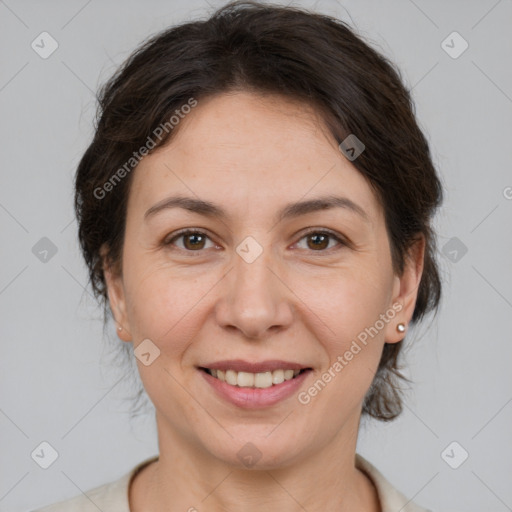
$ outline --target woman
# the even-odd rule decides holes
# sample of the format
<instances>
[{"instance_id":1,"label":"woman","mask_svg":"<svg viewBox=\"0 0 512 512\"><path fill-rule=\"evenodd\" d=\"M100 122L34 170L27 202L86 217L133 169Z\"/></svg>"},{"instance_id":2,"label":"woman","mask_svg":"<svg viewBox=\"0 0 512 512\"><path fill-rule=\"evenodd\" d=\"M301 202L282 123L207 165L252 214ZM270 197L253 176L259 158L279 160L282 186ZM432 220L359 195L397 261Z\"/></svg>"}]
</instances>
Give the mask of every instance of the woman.
<instances>
[{"instance_id":1,"label":"woman","mask_svg":"<svg viewBox=\"0 0 512 512\"><path fill-rule=\"evenodd\" d=\"M442 187L431 160L428 145L416 122L410 97L395 69L342 22L296 8L237 2L222 7L207 21L186 23L157 35L136 51L102 91L96 135L79 164L76 180L76 204L80 242L95 293L111 310L121 340L132 345L143 385L155 408L160 455L142 462L118 480L41 511L115 510L124 512L206 510L357 511L426 511L398 491L373 465L356 452L358 429L362 415L389 422L402 412L397 359L409 328L438 306L441 292L431 220L442 199Z\"/></svg>"}]
</instances>

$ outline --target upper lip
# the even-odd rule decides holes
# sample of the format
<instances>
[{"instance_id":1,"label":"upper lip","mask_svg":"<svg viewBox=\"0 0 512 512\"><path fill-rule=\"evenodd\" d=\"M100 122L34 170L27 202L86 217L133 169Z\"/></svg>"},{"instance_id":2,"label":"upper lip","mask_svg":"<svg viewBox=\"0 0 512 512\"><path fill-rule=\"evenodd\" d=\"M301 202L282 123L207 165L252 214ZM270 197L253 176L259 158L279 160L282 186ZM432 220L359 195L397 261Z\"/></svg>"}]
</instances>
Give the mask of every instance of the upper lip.
<instances>
[{"instance_id":1,"label":"upper lip","mask_svg":"<svg viewBox=\"0 0 512 512\"><path fill-rule=\"evenodd\" d=\"M276 360L269 360L258 362L251 362L239 359L234 360L225 360L208 363L200 367L205 368L225 371L228 370L232 370L239 372L259 373L281 369L286 370L302 370L310 367L295 362Z\"/></svg>"}]
</instances>

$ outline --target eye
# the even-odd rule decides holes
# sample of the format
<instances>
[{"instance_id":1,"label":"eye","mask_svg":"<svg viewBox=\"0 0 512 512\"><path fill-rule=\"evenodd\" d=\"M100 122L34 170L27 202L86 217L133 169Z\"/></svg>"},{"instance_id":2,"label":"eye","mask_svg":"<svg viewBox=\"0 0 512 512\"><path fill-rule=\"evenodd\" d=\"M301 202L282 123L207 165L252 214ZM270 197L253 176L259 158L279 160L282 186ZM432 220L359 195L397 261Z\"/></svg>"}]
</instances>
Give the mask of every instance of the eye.
<instances>
[{"instance_id":1,"label":"eye","mask_svg":"<svg viewBox=\"0 0 512 512\"><path fill-rule=\"evenodd\" d=\"M166 246L171 245L175 245L176 240L183 239L183 246L177 245L178 248L188 252L198 252L209 247L205 247L206 240L210 240L209 236L203 231L195 229L186 229L177 233L173 236L163 242ZM302 236L298 243L305 239L312 242L307 244L306 248L316 252L327 252L326 249L333 249L333 247L329 247L329 242L335 240L340 246L345 246L348 244L332 231L323 229L313 229Z\"/></svg>"},{"instance_id":2,"label":"eye","mask_svg":"<svg viewBox=\"0 0 512 512\"><path fill-rule=\"evenodd\" d=\"M334 247L329 247L329 241L333 240L337 242L342 246L347 245L342 239L333 232L329 230L323 230L313 229L306 233L300 240L308 239L306 249L310 249L316 252L328 252L324 249L331 249Z\"/></svg>"},{"instance_id":3,"label":"eye","mask_svg":"<svg viewBox=\"0 0 512 512\"><path fill-rule=\"evenodd\" d=\"M183 239L184 242L183 247L178 246L178 248L191 252L198 252L202 249L205 249L205 241L210 238L208 236L205 232L198 230L192 230L188 229L177 233L176 235L171 238L164 241L164 245L174 245L174 242L179 239Z\"/></svg>"}]
</instances>

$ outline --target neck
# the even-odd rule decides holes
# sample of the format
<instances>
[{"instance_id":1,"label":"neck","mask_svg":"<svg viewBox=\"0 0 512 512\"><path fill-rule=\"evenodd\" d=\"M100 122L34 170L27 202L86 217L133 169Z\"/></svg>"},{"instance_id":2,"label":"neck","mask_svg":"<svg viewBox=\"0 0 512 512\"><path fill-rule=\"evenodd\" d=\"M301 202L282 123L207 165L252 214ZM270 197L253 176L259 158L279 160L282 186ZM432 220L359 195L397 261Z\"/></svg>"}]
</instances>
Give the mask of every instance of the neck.
<instances>
[{"instance_id":1,"label":"neck","mask_svg":"<svg viewBox=\"0 0 512 512\"><path fill-rule=\"evenodd\" d=\"M142 470L134 480L130 489L130 512L140 512L144 510L194 512L204 509L217 512L242 509L246 512L258 512L264 509L278 509L282 512L316 512L332 510L339 512L381 512L377 492L370 478L355 466L355 455L358 422L350 428L343 428L332 442L285 467L270 469L240 469L198 451L196 446L166 430L157 415L160 454L159 459Z\"/></svg>"}]
</instances>

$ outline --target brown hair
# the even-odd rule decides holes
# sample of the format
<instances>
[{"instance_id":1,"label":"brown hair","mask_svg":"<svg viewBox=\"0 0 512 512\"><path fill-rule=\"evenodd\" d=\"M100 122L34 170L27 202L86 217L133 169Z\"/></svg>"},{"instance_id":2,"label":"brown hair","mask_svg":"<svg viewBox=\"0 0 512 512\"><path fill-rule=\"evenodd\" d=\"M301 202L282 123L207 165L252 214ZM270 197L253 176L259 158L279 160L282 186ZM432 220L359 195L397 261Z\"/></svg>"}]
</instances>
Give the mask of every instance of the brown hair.
<instances>
[{"instance_id":1,"label":"brown hair","mask_svg":"<svg viewBox=\"0 0 512 512\"><path fill-rule=\"evenodd\" d=\"M364 143L365 151L352 162L376 193L384 212L395 274L401 275L409 248L421 234L426 240L424 267L412 320L417 323L427 312L438 309L441 295L441 283L435 257L435 236L430 223L436 209L442 202L442 186L431 159L428 143L416 121L413 103L397 69L358 36L343 21L303 9L236 0L219 9L207 20L186 23L166 30L149 39L134 52L100 91L95 135L79 164L76 176L75 208L79 226L79 239L93 291L103 304L105 322L108 315L108 299L103 272L102 245L109 248L105 261L120 270L128 194L130 190L134 154L152 138L153 148L166 143L179 128L179 124L157 137L158 129L193 98L198 101L209 96L235 90L284 95L314 107L339 144L351 133ZM407 380L399 371L398 360L403 342L385 345L376 376L364 402L362 413L381 420L390 420L401 414L402 404L397 378Z\"/></svg>"}]
</instances>

